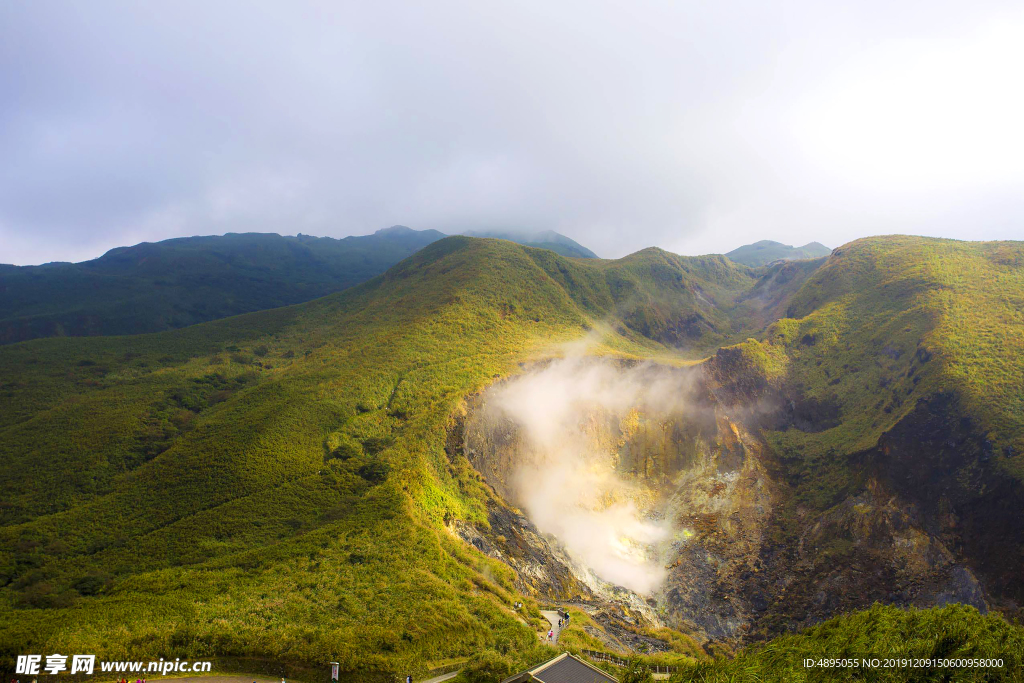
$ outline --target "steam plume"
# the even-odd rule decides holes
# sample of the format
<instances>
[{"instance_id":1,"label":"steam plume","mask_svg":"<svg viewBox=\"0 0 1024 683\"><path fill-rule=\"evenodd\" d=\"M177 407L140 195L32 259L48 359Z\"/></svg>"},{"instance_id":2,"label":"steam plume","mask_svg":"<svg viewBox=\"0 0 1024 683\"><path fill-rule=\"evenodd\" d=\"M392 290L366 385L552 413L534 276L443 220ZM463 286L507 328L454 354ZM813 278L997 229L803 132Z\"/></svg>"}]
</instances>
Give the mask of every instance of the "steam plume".
<instances>
[{"instance_id":1,"label":"steam plume","mask_svg":"<svg viewBox=\"0 0 1024 683\"><path fill-rule=\"evenodd\" d=\"M666 577L659 550L672 536L668 523L661 520L659 504L642 482L621 471L619 450L637 416L673 413L682 410L688 382L685 375L647 364L629 368L574 356L551 364L494 389L487 406L495 418L512 421L521 435L510 480L510 494L541 531L555 535L571 554L605 580L646 595L656 590Z\"/></svg>"}]
</instances>

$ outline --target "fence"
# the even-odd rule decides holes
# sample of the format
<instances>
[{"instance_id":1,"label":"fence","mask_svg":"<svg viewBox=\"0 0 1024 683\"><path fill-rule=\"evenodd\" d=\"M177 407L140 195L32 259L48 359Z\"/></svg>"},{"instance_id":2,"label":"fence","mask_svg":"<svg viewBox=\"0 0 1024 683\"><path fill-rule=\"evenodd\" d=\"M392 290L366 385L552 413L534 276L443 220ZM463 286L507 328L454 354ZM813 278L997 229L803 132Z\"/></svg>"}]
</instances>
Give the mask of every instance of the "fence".
<instances>
[{"instance_id":1,"label":"fence","mask_svg":"<svg viewBox=\"0 0 1024 683\"><path fill-rule=\"evenodd\" d=\"M589 658L608 662L616 666L625 667L628 665L628 661L622 658L606 653L584 649L580 651ZM669 674L676 673L680 667L660 665L648 665L652 673L657 674Z\"/></svg>"}]
</instances>

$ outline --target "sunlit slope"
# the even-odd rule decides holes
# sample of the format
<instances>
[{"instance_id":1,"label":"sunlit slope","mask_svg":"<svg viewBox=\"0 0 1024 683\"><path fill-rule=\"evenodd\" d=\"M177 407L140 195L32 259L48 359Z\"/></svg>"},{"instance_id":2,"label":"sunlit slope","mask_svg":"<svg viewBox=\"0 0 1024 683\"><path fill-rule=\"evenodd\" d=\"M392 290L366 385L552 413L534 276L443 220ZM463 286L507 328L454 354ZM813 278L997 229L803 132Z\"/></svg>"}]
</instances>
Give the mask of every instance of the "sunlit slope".
<instances>
[{"instance_id":1,"label":"sunlit slope","mask_svg":"<svg viewBox=\"0 0 1024 683\"><path fill-rule=\"evenodd\" d=\"M1024 315L1024 242L966 242L913 237L887 237L858 240L839 249L788 302L788 317L772 326L767 336L775 347L785 349L788 375L812 399L836 408L835 427L807 436L807 446L832 447L838 452L851 452L872 446L881 434L914 409L918 399L939 392L949 392L962 402L964 414L977 421L1000 465L1022 477L1021 460L1024 455Z\"/></svg>"},{"instance_id":2,"label":"sunlit slope","mask_svg":"<svg viewBox=\"0 0 1024 683\"><path fill-rule=\"evenodd\" d=\"M392 662L468 654L484 646L519 647L534 637L508 614L510 571L470 551L443 531L446 519L481 519L483 489L463 459L445 454L445 425L456 401L553 343L578 338L619 308L646 316L664 302L663 281L676 291L716 293L748 277L716 259L709 280L698 280L706 265L654 251L586 268L554 254L501 241L451 237L433 244L366 285L310 303L141 337L37 340L0 349L2 531L4 628L3 651L94 651L112 656L247 655L315 660L340 657L346 667L369 666L380 656ZM639 356L666 348L623 325L619 349Z\"/></svg>"}]
</instances>

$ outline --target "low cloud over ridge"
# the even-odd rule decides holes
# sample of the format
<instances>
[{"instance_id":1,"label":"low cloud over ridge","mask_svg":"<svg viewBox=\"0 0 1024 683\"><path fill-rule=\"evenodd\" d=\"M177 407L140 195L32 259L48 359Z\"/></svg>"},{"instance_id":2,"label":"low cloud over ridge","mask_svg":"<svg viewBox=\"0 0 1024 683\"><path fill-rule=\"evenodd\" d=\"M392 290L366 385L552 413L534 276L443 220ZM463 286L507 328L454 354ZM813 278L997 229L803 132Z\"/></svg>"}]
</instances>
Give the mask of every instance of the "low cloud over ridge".
<instances>
[{"instance_id":1,"label":"low cloud over ridge","mask_svg":"<svg viewBox=\"0 0 1024 683\"><path fill-rule=\"evenodd\" d=\"M341 236L366 233L396 223L453 233L465 230L556 229L604 256L615 257L652 245L683 253L723 252L764 237L798 245L815 240L834 246L867 234L899 232L974 239L1019 238L1024 209L1024 137L1017 122L1024 117L1024 99L1011 84L1024 54L1024 14L1017 3L760 3L739 4L528 2L501 5L445 1L433 3L173 3L152 5L103 0L82 4L6 3L0 10L0 157L0 263L90 259L112 247L184 235L255 231Z\"/></svg>"}]
</instances>

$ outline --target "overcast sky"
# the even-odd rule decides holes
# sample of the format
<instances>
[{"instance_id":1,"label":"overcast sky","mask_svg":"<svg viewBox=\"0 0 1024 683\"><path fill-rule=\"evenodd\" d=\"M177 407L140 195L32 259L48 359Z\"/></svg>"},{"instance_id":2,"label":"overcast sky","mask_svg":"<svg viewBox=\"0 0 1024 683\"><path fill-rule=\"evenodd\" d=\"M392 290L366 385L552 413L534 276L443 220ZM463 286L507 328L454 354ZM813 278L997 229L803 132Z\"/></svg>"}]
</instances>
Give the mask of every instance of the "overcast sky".
<instances>
[{"instance_id":1,"label":"overcast sky","mask_svg":"<svg viewBox=\"0 0 1024 683\"><path fill-rule=\"evenodd\" d=\"M818 239L832 248L859 236L900 232L970 239L1024 239L1024 9L1020 2L858 0L853 2L539 1L323 2L69 2L0 0L0 262L23 264L93 258L111 247L186 235L255 231L340 236L366 233L394 224L452 232L489 229L558 230L609 258L654 245L685 254L720 252L766 237L797 245Z\"/></svg>"}]
</instances>

